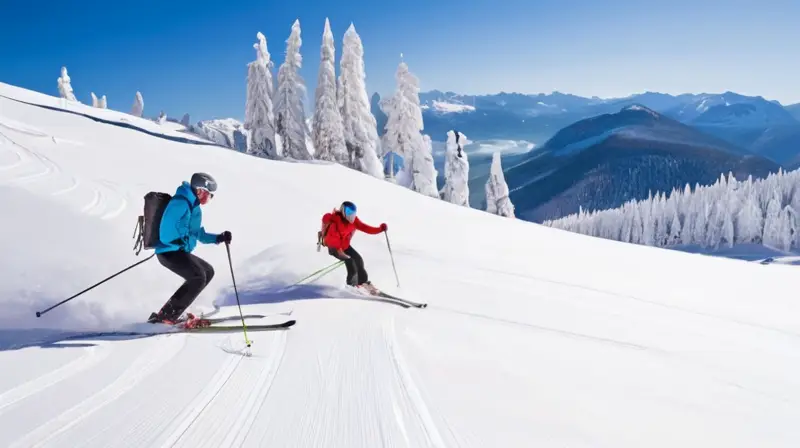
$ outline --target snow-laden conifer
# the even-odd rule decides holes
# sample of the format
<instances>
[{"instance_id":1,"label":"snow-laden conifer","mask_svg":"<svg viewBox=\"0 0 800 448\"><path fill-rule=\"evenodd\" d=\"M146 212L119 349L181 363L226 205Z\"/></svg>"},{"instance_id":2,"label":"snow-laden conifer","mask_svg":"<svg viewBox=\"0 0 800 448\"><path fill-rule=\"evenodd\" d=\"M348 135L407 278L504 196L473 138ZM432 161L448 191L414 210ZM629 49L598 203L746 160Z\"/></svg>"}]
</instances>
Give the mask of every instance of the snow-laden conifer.
<instances>
[{"instance_id":1,"label":"snow-laden conifer","mask_svg":"<svg viewBox=\"0 0 800 448\"><path fill-rule=\"evenodd\" d=\"M315 94L315 107L312 126L312 134L315 150L315 159L332 161L347 166L352 166L345 142L343 124L338 105L335 69L335 48L333 35L330 28L330 21L326 18L321 47L319 70Z\"/></svg>"},{"instance_id":2,"label":"snow-laden conifer","mask_svg":"<svg viewBox=\"0 0 800 448\"><path fill-rule=\"evenodd\" d=\"M371 105L367 94L363 44L352 23L344 36L338 88L338 100L343 123L345 141L352 167L358 170L378 178L384 178L382 165L378 157L379 143L376 120L370 109Z\"/></svg>"},{"instance_id":3,"label":"snow-laden conifer","mask_svg":"<svg viewBox=\"0 0 800 448\"><path fill-rule=\"evenodd\" d=\"M442 199L455 204L469 207L469 189L468 185L469 173L469 162L467 154L463 147L468 143L467 137L462 133L450 130L447 134L447 138L445 154L445 184L442 193Z\"/></svg>"},{"instance_id":4,"label":"snow-laden conifer","mask_svg":"<svg viewBox=\"0 0 800 448\"><path fill-rule=\"evenodd\" d=\"M256 60L248 64L247 90L244 128L249 131L249 137L247 153L260 157L274 159L279 156L278 150L275 139L275 129L272 97L273 93L273 84L271 70L272 66L265 36L259 31L257 35L258 42L253 45L256 52Z\"/></svg>"},{"instance_id":5,"label":"snow-laden conifer","mask_svg":"<svg viewBox=\"0 0 800 448\"><path fill-rule=\"evenodd\" d=\"M434 166L432 150L432 141L428 135L423 135L423 142L422 146L414 147L413 152L406 157L406 163L410 163L410 183L409 188L419 193L439 199L437 184L437 171Z\"/></svg>"},{"instance_id":6,"label":"snow-laden conifer","mask_svg":"<svg viewBox=\"0 0 800 448\"><path fill-rule=\"evenodd\" d=\"M301 160L308 160L312 158L306 143L307 130L304 103L306 89L304 81L300 75L299 71L302 65L302 58L300 50L302 44L300 23L298 19L293 24L291 33L286 42L287 43L285 59L278 72L277 86L274 99L276 134L280 136L283 157Z\"/></svg>"},{"instance_id":7,"label":"snow-laden conifer","mask_svg":"<svg viewBox=\"0 0 800 448\"><path fill-rule=\"evenodd\" d=\"M568 230L628 242L658 246L697 246L710 249L729 248L737 244L760 244L778 250L787 251L800 248L800 218L797 213L800 202L800 170L786 172L781 169L763 179L753 180L752 175L743 181L738 181L729 173L727 177L722 174L714 184L703 186L696 184L693 190L687 183L684 189L673 189L670 194L660 193L640 201L632 200L615 209L569 215L558 219L545 221L543 224ZM647 209L650 214L655 236L651 241L647 241L643 215ZM662 226L666 226L667 237L663 239Z\"/></svg>"},{"instance_id":8,"label":"snow-laden conifer","mask_svg":"<svg viewBox=\"0 0 800 448\"><path fill-rule=\"evenodd\" d=\"M400 62L396 74L397 87L393 96L382 102L383 111L387 114L386 132L384 136L384 150L398 155L403 158L403 170L397 177L397 183L406 186L410 186L413 179L411 171L413 165L409 160L412 155L423 147L424 143L421 132L424 128L419 98L419 81L409 70L406 62Z\"/></svg>"},{"instance_id":9,"label":"snow-laden conifer","mask_svg":"<svg viewBox=\"0 0 800 448\"><path fill-rule=\"evenodd\" d=\"M143 97L141 93L137 91L135 97L134 103L131 111L131 115L141 117L143 113L144 106Z\"/></svg>"},{"instance_id":10,"label":"snow-laden conifer","mask_svg":"<svg viewBox=\"0 0 800 448\"><path fill-rule=\"evenodd\" d=\"M69 101L73 101L77 102L77 99L73 93L73 89L71 85L71 79L69 75L66 67L61 67L61 76L57 80L60 97L65 99Z\"/></svg>"},{"instance_id":11,"label":"snow-laden conifer","mask_svg":"<svg viewBox=\"0 0 800 448\"><path fill-rule=\"evenodd\" d=\"M487 180L485 188L486 192L487 212L507 217L514 218L514 207L509 196L510 195L508 186L505 180L501 162L501 152L495 151L493 157L489 177Z\"/></svg>"}]
</instances>

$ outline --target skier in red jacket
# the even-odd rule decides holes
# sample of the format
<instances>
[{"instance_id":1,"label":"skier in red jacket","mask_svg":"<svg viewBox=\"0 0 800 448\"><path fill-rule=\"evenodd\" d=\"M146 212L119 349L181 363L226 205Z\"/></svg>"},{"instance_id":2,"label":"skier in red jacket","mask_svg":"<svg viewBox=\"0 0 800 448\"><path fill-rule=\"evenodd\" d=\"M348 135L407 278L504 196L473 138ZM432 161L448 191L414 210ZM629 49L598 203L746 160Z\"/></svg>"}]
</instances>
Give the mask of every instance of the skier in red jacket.
<instances>
[{"instance_id":1,"label":"skier in red jacket","mask_svg":"<svg viewBox=\"0 0 800 448\"><path fill-rule=\"evenodd\" d=\"M387 230L387 226L384 222L378 227L373 227L364 223L356 216L357 208L352 202L344 201L338 209L326 214L322 217L322 230L320 234L321 243L328 248L328 253L332 256L345 262L347 273L347 284L356 287L363 287L373 294L377 292L369 281L362 257L350 244L351 239L356 230L375 235Z\"/></svg>"}]
</instances>

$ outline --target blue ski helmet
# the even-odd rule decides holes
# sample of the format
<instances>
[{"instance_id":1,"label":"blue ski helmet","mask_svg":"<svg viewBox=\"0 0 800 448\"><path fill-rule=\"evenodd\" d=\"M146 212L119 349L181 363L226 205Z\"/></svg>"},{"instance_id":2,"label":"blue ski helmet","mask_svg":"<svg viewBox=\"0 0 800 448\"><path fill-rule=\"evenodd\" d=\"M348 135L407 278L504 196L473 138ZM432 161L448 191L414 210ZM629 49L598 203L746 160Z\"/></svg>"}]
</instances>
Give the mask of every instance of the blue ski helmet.
<instances>
[{"instance_id":1,"label":"blue ski helmet","mask_svg":"<svg viewBox=\"0 0 800 448\"><path fill-rule=\"evenodd\" d=\"M341 204L340 208L340 212L349 220L347 221L353 222L356 216L357 212L357 208L355 204L349 201L346 201Z\"/></svg>"}]
</instances>

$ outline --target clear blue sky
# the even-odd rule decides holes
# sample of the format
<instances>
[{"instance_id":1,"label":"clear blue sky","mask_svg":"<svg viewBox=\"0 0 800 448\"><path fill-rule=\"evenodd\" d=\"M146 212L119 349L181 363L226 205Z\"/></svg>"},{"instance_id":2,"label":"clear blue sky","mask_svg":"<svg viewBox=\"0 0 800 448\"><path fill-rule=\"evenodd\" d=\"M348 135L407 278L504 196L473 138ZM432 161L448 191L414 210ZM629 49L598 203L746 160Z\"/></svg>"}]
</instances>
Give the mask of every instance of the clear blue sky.
<instances>
[{"instance_id":1,"label":"clear blue sky","mask_svg":"<svg viewBox=\"0 0 800 448\"><path fill-rule=\"evenodd\" d=\"M623 96L648 90L668 93L733 91L778 100L785 104L800 102L800 0L668 0L461 0L350 1L270 0L246 1L163 0L58 2L33 0L0 1L0 81L55 95L61 65L67 66L78 100L90 104L90 92L107 97L111 109L129 111L137 89L144 95L146 116L156 116L162 109L177 119L189 111L193 120L229 117L244 118L246 64L255 58L256 31L264 33L276 68L283 60L285 41L295 18L301 19L304 63L303 74L313 100L324 19L329 16L336 41L337 72L343 32L353 21L365 45L368 90L388 94L394 88L394 74L401 51L424 90L439 89L471 94L500 92L545 93L555 90L587 96Z\"/></svg>"}]
</instances>

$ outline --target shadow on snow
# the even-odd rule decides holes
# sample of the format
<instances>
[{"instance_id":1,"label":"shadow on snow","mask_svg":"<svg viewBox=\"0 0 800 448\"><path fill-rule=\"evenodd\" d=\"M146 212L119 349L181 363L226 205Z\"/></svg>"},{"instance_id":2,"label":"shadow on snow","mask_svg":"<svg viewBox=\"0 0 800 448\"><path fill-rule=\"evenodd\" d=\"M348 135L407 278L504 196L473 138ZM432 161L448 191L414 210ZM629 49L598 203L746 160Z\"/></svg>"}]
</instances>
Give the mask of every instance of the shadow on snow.
<instances>
[{"instance_id":1,"label":"shadow on snow","mask_svg":"<svg viewBox=\"0 0 800 448\"><path fill-rule=\"evenodd\" d=\"M0 351L18 350L33 347L48 349L86 348L98 345L87 341L88 339L113 341L118 340L128 340L149 337L167 333L137 333L133 330L88 330L84 331L76 330L46 329L14 329L12 330L0 330ZM73 340L79 340L82 342L69 342Z\"/></svg>"}]
</instances>

